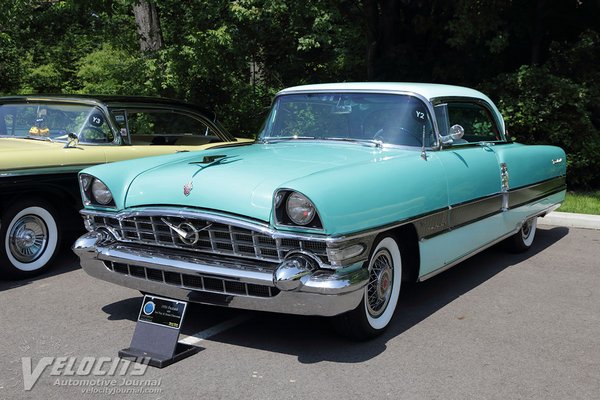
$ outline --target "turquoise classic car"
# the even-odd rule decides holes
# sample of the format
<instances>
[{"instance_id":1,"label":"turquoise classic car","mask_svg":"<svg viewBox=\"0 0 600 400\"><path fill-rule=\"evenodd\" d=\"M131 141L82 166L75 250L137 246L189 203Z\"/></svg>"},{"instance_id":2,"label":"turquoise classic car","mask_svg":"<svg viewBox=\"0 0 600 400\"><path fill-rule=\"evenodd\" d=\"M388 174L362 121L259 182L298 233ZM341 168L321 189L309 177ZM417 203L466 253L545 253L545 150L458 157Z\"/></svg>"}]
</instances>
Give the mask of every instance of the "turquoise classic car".
<instances>
[{"instance_id":1,"label":"turquoise classic car","mask_svg":"<svg viewBox=\"0 0 600 400\"><path fill-rule=\"evenodd\" d=\"M515 251L525 251L533 244L537 218L559 207L565 196L566 157L562 149L550 146L526 146L507 139L503 119L493 102L479 91L449 85L400 83L343 83L293 87L278 93L256 143L194 153L170 155L93 167L80 172L79 179L85 208L82 212L88 232L73 245L85 271L94 277L146 293L206 304L294 314L330 316L342 333L360 339L375 337L390 325L403 285L430 278L482 250L503 240Z\"/></svg>"}]
</instances>

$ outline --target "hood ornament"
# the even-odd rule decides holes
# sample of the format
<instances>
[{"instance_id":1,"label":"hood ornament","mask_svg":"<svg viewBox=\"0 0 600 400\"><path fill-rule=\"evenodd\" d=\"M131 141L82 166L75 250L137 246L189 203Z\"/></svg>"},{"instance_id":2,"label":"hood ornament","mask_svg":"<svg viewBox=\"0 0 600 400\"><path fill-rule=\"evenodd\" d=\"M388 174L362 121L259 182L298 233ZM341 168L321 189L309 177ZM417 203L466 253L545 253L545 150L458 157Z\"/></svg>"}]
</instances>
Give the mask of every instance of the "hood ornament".
<instances>
[{"instance_id":1,"label":"hood ornament","mask_svg":"<svg viewBox=\"0 0 600 400\"><path fill-rule=\"evenodd\" d=\"M192 223L188 222L183 222L177 225L170 222L165 218L161 218L161 220L167 227L178 235L181 242L187 245L194 245L198 243L200 239L200 232L209 229L212 225L212 223L208 223L203 227L199 229L195 227Z\"/></svg>"},{"instance_id":2,"label":"hood ornament","mask_svg":"<svg viewBox=\"0 0 600 400\"><path fill-rule=\"evenodd\" d=\"M189 196L193 188L193 182L190 180L188 183L183 186L183 192L185 196Z\"/></svg>"}]
</instances>

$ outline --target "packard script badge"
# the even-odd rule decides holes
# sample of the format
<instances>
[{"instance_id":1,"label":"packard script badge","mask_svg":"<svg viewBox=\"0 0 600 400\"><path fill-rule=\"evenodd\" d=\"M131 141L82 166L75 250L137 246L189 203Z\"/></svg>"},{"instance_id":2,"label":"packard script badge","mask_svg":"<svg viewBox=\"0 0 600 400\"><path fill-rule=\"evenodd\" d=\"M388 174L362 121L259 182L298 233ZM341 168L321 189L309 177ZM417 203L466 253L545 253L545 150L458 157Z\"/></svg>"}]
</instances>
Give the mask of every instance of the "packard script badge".
<instances>
[{"instance_id":1,"label":"packard script badge","mask_svg":"<svg viewBox=\"0 0 600 400\"><path fill-rule=\"evenodd\" d=\"M193 188L193 184L191 180L190 182L189 182L183 186L183 192L185 196L189 196L189 195Z\"/></svg>"}]
</instances>

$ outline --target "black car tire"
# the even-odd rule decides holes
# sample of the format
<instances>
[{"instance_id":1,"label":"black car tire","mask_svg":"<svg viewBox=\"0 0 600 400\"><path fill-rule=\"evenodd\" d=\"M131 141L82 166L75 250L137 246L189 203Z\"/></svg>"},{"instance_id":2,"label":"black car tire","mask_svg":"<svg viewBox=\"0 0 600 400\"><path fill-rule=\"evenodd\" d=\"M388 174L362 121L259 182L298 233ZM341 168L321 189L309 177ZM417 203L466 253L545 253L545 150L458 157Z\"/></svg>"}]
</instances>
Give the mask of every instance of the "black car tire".
<instances>
[{"instance_id":1,"label":"black car tire","mask_svg":"<svg viewBox=\"0 0 600 400\"><path fill-rule=\"evenodd\" d=\"M387 329L394 315L398 301L403 280L403 275L408 273L407 257L405 256L407 248L403 242L397 240L395 236L383 236L374 246L368 262L369 276L369 283L365 286L363 298L358 306L353 310L333 318L334 327L340 334L356 340L368 340L380 335Z\"/></svg>"}]
</instances>

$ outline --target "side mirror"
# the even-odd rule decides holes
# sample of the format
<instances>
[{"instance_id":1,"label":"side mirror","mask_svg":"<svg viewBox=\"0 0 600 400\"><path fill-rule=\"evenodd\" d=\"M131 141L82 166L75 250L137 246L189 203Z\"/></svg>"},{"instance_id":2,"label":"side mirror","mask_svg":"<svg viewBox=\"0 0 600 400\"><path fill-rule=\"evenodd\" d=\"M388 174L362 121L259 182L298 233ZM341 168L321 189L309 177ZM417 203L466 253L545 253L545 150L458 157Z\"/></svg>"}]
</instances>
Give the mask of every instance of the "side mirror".
<instances>
[{"instance_id":1,"label":"side mirror","mask_svg":"<svg viewBox=\"0 0 600 400\"><path fill-rule=\"evenodd\" d=\"M73 132L70 132L67 134L68 140L64 147L65 148L77 147L78 145L79 140L77 134Z\"/></svg>"},{"instance_id":2,"label":"side mirror","mask_svg":"<svg viewBox=\"0 0 600 400\"><path fill-rule=\"evenodd\" d=\"M464 128L460 125L456 124L449 128L449 134L441 137L442 143L443 144L451 144L456 140L461 140L464 135Z\"/></svg>"}]
</instances>

